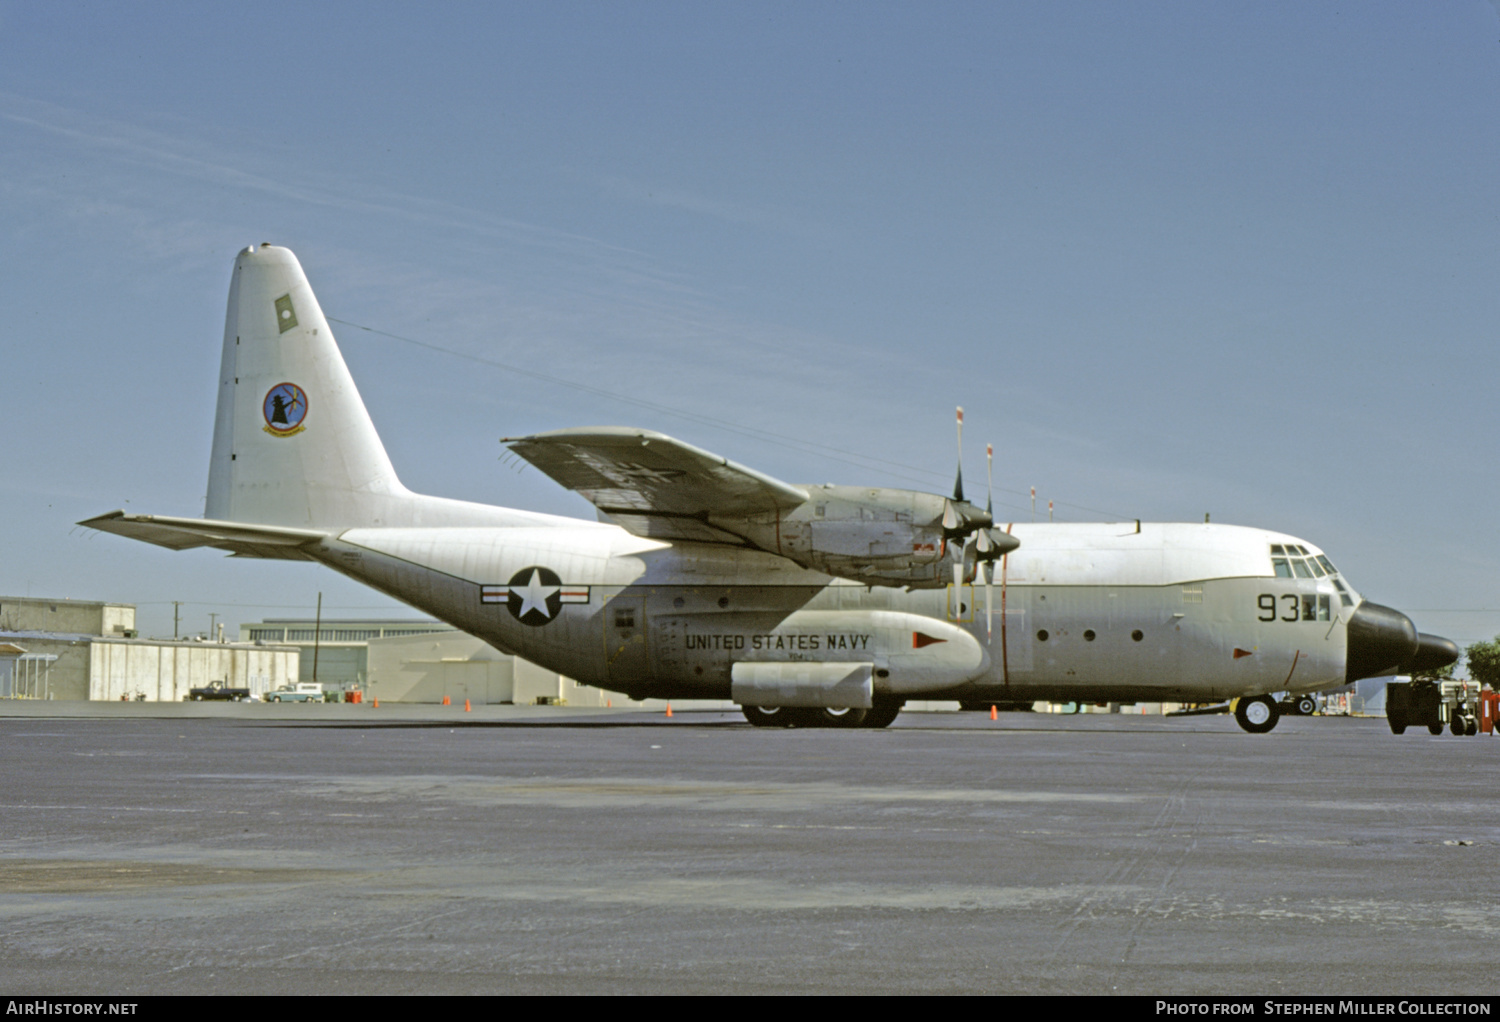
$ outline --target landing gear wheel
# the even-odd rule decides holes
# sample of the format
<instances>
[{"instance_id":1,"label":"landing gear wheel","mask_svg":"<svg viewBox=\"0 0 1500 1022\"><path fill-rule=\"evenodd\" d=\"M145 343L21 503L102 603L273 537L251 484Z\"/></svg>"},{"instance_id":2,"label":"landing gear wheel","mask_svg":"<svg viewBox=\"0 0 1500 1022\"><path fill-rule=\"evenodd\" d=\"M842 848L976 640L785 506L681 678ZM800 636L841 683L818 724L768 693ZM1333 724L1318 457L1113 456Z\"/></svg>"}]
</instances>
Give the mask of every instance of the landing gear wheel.
<instances>
[{"instance_id":1,"label":"landing gear wheel","mask_svg":"<svg viewBox=\"0 0 1500 1022\"><path fill-rule=\"evenodd\" d=\"M1470 716L1465 718L1466 722L1465 736L1476 736L1478 732L1478 723L1476 718Z\"/></svg>"},{"instance_id":2,"label":"landing gear wheel","mask_svg":"<svg viewBox=\"0 0 1500 1022\"><path fill-rule=\"evenodd\" d=\"M1443 728L1442 723L1438 723L1434 724L1429 724L1428 727L1429 733L1434 736L1441 735Z\"/></svg>"},{"instance_id":3,"label":"landing gear wheel","mask_svg":"<svg viewBox=\"0 0 1500 1022\"><path fill-rule=\"evenodd\" d=\"M761 727L789 727L793 723L791 711L787 708L754 706L742 706L742 712L749 723L754 726Z\"/></svg>"},{"instance_id":4,"label":"landing gear wheel","mask_svg":"<svg viewBox=\"0 0 1500 1022\"><path fill-rule=\"evenodd\" d=\"M1389 725L1391 730L1394 735L1403 735L1407 726L1406 724L1399 724L1393 723Z\"/></svg>"},{"instance_id":5,"label":"landing gear wheel","mask_svg":"<svg viewBox=\"0 0 1500 1022\"><path fill-rule=\"evenodd\" d=\"M865 716L860 726L864 728L887 728L896 718L902 709L902 705L894 706L878 706L865 711Z\"/></svg>"},{"instance_id":6,"label":"landing gear wheel","mask_svg":"<svg viewBox=\"0 0 1500 1022\"><path fill-rule=\"evenodd\" d=\"M1305 695L1298 698L1295 703L1296 708L1298 715L1308 716L1313 715L1317 709L1317 701L1310 695Z\"/></svg>"},{"instance_id":7,"label":"landing gear wheel","mask_svg":"<svg viewBox=\"0 0 1500 1022\"><path fill-rule=\"evenodd\" d=\"M817 726L833 728L853 728L860 727L870 711L862 708L820 708L811 710L809 715L813 722L808 726Z\"/></svg>"},{"instance_id":8,"label":"landing gear wheel","mask_svg":"<svg viewBox=\"0 0 1500 1022\"><path fill-rule=\"evenodd\" d=\"M1242 698L1237 701L1234 712L1237 723L1247 732L1257 734L1269 732L1275 727L1279 719L1280 711L1275 701L1268 696L1257 696L1249 698Z\"/></svg>"},{"instance_id":9,"label":"landing gear wheel","mask_svg":"<svg viewBox=\"0 0 1500 1022\"><path fill-rule=\"evenodd\" d=\"M1461 737L1465 735L1466 729L1464 718L1460 715L1454 715L1450 723L1450 731L1454 736Z\"/></svg>"}]
</instances>

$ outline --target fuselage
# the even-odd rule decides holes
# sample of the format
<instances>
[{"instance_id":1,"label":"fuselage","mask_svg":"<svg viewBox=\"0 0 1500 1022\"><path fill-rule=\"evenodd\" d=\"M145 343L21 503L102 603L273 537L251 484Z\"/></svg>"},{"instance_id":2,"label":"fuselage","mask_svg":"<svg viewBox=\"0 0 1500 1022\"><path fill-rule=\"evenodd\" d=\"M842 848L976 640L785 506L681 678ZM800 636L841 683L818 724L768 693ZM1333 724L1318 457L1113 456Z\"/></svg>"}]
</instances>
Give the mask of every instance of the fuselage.
<instances>
[{"instance_id":1,"label":"fuselage","mask_svg":"<svg viewBox=\"0 0 1500 1022\"><path fill-rule=\"evenodd\" d=\"M736 664L869 663L877 695L934 699L1140 701L1205 701L1276 691L1315 691L1346 680L1346 626L1360 600L1310 543L1266 530L1210 524L1012 524L1006 528L1023 543L996 566L989 613L984 583L915 591L860 585L802 569L773 554L716 544L648 540L611 525L540 517L515 527L351 529L318 545L316 559L483 638L495 646L591 685L640 697L730 698Z\"/></svg>"},{"instance_id":2,"label":"fuselage","mask_svg":"<svg viewBox=\"0 0 1500 1022\"><path fill-rule=\"evenodd\" d=\"M582 682L636 696L731 698L748 708L874 709L883 727L904 699L1194 701L1320 689L1403 666L1441 666L1458 656L1451 641L1420 635L1405 614L1360 600L1316 547L1266 530L1210 524L998 524L960 498L893 490L791 486L665 435L620 427L554 431L512 440L512 447L625 527L414 494L401 485L300 264L286 248L246 247L236 258L227 306L207 499L202 520L111 512L83 524L178 550L209 546L248 557L317 560L508 651ZM989 567L996 579L972 584Z\"/></svg>"}]
</instances>

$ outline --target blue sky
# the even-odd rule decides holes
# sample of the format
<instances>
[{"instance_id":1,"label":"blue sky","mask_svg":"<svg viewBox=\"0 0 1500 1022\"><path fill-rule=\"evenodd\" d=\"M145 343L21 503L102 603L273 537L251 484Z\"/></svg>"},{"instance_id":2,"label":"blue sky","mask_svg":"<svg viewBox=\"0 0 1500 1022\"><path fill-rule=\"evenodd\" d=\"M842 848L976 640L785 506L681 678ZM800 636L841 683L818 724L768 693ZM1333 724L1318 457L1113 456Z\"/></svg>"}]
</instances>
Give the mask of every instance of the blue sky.
<instances>
[{"instance_id":1,"label":"blue sky","mask_svg":"<svg viewBox=\"0 0 1500 1022\"><path fill-rule=\"evenodd\" d=\"M339 340L403 481L421 491L591 518L581 499L501 463L498 437L572 425L625 424L658 429L790 481L951 487L953 405L965 405L969 494L983 490L983 443L995 442L1001 511L1027 520L1030 485L1066 519L1214 520L1285 530L1323 546L1360 590L1465 643L1500 633L1493 376L1500 213L1500 14L1476 3L665 4L0 4L1 424L11 444L0 486L0 592L137 602L144 632L171 634L171 600L184 600L184 629L310 612L320 590L335 615L404 614L400 606L314 566L226 562L215 552L173 554L73 527L107 509L201 515L228 270L243 245L269 240L297 251L329 316L446 349L455 355L342 326ZM502 364L566 380L575 388L513 373Z\"/></svg>"}]
</instances>

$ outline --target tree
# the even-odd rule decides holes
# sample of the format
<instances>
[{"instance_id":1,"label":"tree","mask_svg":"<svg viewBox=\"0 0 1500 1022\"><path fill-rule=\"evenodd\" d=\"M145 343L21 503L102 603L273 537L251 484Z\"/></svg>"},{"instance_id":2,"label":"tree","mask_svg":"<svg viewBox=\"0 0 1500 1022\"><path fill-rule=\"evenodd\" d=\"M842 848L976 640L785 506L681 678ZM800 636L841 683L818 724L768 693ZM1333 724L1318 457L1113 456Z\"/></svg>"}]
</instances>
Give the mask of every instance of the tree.
<instances>
[{"instance_id":1,"label":"tree","mask_svg":"<svg viewBox=\"0 0 1500 1022\"><path fill-rule=\"evenodd\" d=\"M1454 679L1461 660L1443 667L1411 672L1411 679L1416 682L1440 682Z\"/></svg>"},{"instance_id":2,"label":"tree","mask_svg":"<svg viewBox=\"0 0 1500 1022\"><path fill-rule=\"evenodd\" d=\"M1477 683L1490 685L1492 689L1500 690L1500 635L1494 640L1477 642L1464 649L1470 676Z\"/></svg>"}]
</instances>

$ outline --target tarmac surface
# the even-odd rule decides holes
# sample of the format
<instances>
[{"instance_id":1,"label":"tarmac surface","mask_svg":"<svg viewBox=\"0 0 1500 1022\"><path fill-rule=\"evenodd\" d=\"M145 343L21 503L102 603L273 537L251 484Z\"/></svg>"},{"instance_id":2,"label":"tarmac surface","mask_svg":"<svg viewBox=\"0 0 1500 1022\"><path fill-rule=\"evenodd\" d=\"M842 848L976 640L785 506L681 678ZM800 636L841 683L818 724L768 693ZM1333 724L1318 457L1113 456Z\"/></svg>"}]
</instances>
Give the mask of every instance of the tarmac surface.
<instances>
[{"instance_id":1,"label":"tarmac surface","mask_svg":"<svg viewBox=\"0 0 1500 1022\"><path fill-rule=\"evenodd\" d=\"M730 713L510 708L112 704L46 704L0 706L0 989L9 994L336 993L866 993L1475 995L1496 991L1497 739L1390 735L1383 719L1285 718L1270 735L1245 735L1228 717L906 713L888 731L755 730Z\"/></svg>"}]
</instances>

